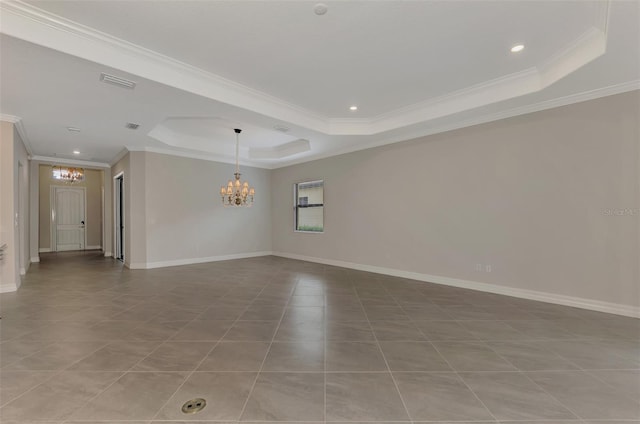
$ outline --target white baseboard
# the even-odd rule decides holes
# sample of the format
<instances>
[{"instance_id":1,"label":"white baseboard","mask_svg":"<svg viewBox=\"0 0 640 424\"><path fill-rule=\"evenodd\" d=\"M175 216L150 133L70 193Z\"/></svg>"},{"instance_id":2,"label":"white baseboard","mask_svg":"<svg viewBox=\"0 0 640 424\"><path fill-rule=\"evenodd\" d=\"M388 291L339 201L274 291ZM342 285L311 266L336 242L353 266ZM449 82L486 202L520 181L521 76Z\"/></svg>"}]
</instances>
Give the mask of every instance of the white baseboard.
<instances>
[{"instance_id":1,"label":"white baseboard","mask_svg":"<svg viewBox=\"0 0 640 424\"><path fill-rule=\"evenodd\" d=\"M104 257L111 257L113 256L112 252L105 252L104 255Z\"/></svg>"},{"instance_id":2,"label":"white baseboard","mask_svg":"<svg viewBox=\"0 0 640 424\"><path fill-rule=\"evenodd\" d=\"M141 262L125 264L129 269L149 269L166 267L186 265L210 262L214 262L228 260L240 259L272 255L272 251L260 251L258 252L253 252L216 256L200 258L192 258L175 260L152 262L146 262L148 263Z\"/></svg>"},{"instance_id":3,"label":"white baseboard","mask_svg":"<svg viewBox=\"0 0 640 424\"><path fill-rule=\"evenodd\" d=\"M39 256L35 256L37 257L31 257L31 263L39 263L40 261L40 260Z\"/></svg>"},{"instance_id":4,"label":"white baseboard","mask_svg":"<svg viewBox=\"0 0 640 424\"><path fill-rule=\"evenodd\" d=\"M504 295L520 298L545 302L631 317L640 318L640 307L613 303L583 298L538 291L503 286L448 277L425 274L374 266L341 261L272 251L272 255L286 258L306 261L352 269L410 279L444 285Z\"/></svg>"},{"instance_id":5,"label":"white baseboard","mask_svg":"<svg viewBox=\"0 0 640 424\"><path fill-rule=\"evenodd\" d=\"M19 270L20 275L24 276L25 274L26 276L26 269L22 267Z\"/></svg>"},{"instance_id":6,"label":"white baseboard","mask_svg":"<svg viewBox=\"0 0 640 424\"><path fill-rule=\"evenodd\" d=\"M39 248L39 253L44 253L51 252L51 249L49 248Z\"/></svg>"},{"instance_id":7,"label":"white baseboard","mask_svg":"<svg viewBox=\"0 0 640 424\"><path fill-rule=\"evenodd\" d=\"M13 284L0 284L0 293L4 293L17 291L17 285L12 283Z\"/></svg>"},{"instance_id":8,"label":"white baseboard","mask_svg":"<svg viewBox=\"0 0 640 424\"><path fill-rule=\"evenodd\" d=\"M85 250L102 250L102 246L100 245L96 245L94 246L87 246L86 245Z\"/></svg>"}]
</instances>

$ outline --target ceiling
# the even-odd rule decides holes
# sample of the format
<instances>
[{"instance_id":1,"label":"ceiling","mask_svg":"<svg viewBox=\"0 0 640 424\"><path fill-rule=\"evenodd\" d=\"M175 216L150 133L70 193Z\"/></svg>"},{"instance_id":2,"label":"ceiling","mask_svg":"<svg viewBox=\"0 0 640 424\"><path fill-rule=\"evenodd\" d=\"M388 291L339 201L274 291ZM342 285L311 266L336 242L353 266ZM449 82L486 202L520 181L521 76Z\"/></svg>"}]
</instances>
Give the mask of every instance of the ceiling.
<instances>
[{"instance_id":1,"label":"ceiling","mask_svg":"<svg viewBox=\"0 0 640 424\"><path fill-rule=\"evenodd\" d=\"M79 161L105 167L127 150L145 150L224 161L234 161L234 128L241 128L241 157L244 164L272 168L412 138L597 97L640 88L640 2L617 1L528 1L508 2L482 1L328 1L326 15L314 14L315 1L59 1L0 1L0 111L3 119L15 121L34 158ZM100 82L101 72L136 82L133 90ZM141 124L137 131L124 128L127 122ZM511 46L524 43L522 52L511 53ZM69 132L66 127L77 127L80 132Z\"/></svg>"}]
</instances>

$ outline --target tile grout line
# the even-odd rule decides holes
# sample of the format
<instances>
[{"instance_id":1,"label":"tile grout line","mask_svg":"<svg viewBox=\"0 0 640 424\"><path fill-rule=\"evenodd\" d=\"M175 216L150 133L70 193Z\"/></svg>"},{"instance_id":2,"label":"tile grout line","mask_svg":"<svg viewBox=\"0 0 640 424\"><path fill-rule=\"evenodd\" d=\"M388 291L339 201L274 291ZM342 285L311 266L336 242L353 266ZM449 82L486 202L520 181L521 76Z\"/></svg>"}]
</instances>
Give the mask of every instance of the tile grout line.
<instances>
[{"instance_id":1,"label":"tile grout line","mask_svg":"<svg viewBox=\"0 0 640 424\"><path fill-rule=\"evenodd\" d=\"M570 408L562 402L555 396L550 393L538 384L527 375L527 373L521 370L510 361L506 358L487 345L488 348L492 351L499 357L514 367L520 375L522 375L536 387L537 387L557 402L563 407L577 418L581 420L586 420L578 414L572 409Z\"/></svg>"},{"instance_id":2,"label":"tile grout line","mask_svg":"<svg viewBox=\"0 0 640 424\"><path fill-rule=\"evenodd\" d=\"M249 391L246 399L236 421L240 422L254 390L270 351L285 315L292 296L299 281L296 278L296 283L290 293L284 306L282 314L274 332L264 357L259 368L253 383ZM268 284L262 289L264 290Z\"/></svg>"},{"instance_id":3,"label":"tile grout line","mask_svg":"<svg viewBox=\"0 0 640 424\"><path fill-rule=\"evenodd\" d=\"M363 304L359 293L356 291L357 298L365 314L365 316L373 334L376 345L384 361L392 381L403 406L405 413L409 421L413 422L413 419L408 409L404 399L399 389L397 382L394 377L385 355L384 354L377 336L369 318L369 316ZM388 292L384 286L382 287L389 296ZM392 297L392 298L397 305L397 301Z\"/></svg>"},{"instance_id":4,"label":"tile grout line","mask_svg":"<svg viewBox=\"0 0 640 424\"><path fill-rule=\"evenodd\" d=\"M84 405L88 405L94 400L106 391L115 384L127 374L131 372L130 370L142 360L140 360L128 369L122 372L122 374L115 379L115 380L94 396L86 401L85 401ZM79 408L74 410L70 417L74 416L78 412ZM151 351L153 352L159 348L164 342L161 342L156 348ZM112 341L106 344L103 348L109 345ZM151 353L150 353L142 359L146 359ZM93 371L96 372L106 372L104 371ZM62 422L68 422L68 420ZM118 370L114 372L119 372ZM84 359L87 357L83 358Z\"/></svg>"},{"instance_id":5,"label":"tile grout line","mask_svg":"<svg viewBox=\"0 0 640 424\"><path fill-rule=\"evenodd\" d=\"M92 401L105 392L116 383L125 375L133 371L130 370L143 360L150 356L154 352L168 340L166 340L159 343L159 345L143 358L126 370L110 384L97 394L90 399L85 402L85 405L88 405ZM193 371L187 375L176 391L174 391L168 399L162 406L154 416L157 415L166 404L175 394L179 388L181 388L193 372ZM220 340L219 340L214 343L214 345L209 352L205 357L216 347ZM160 312L153 317L144 322L147 322L152 320L160 314ZM185 324L185 326L192 322L196 320L195 318ZM196 370L199 365L200 365L202 361L196 366ZM72 417L77 411L77 410L73 412ZM170 371L164 371L167 372L172 372ZM102 347L104 348L106 346L106 345ZM134 328L132 331L136 329ZM226 331L225 334L226 336Z\"/></svg>"},{"instance_id":6,"label":"tile grout line","mask_svg":"<svg viewBox=\"0 0 640 424\"><path fill-rule=\"evenodd\" d=\"M203 358L185 378L182 382L176 389L169 397L165 403L161 406L155 414L153 418L155 419L162 411L171 400L175 396L188 380L196 371L208 357L222 341L226 335L230 332L234 325L239 321L241 316L250 308L252 304L255 300L265 289L269 283L266 283L260 291L254 298L243 310L238 316L238 318L231 323L228 329L224 333L216 342ZM223 299L232 289L230 287L220 299ZM198 318L193 318L195 319L191 321L196 321ZM204 311L198 315L199 317ZM242 282L246 277L243 278ZM205 311L209 309L208 307Z\"/></svg>"},{"instance_id":7,"label":"tile grout line","mask_svg":"<svg viewBox=\"0 0 640 424\"><path fill-rule=\"evenodd\" d=\"M498 419L494 414L480 398L472 389L460 374L451 364L446 358L438 349L436 345L433 342L429 341L430 344L454 372L456 376L464 385L470 392L480 403L485 409L494 419L497 423Z\"/></svg>"}]
</instances>

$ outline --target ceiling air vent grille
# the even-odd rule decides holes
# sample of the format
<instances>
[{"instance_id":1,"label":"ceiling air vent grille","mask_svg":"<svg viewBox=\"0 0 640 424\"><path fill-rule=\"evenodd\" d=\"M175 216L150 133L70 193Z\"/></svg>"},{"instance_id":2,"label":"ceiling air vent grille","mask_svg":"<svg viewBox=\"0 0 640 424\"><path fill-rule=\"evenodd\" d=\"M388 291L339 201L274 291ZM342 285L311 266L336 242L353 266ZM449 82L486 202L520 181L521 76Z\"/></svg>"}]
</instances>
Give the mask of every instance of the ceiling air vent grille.
<instances>
[{"instance_id":1,"label":"ceiling air vent grille","mask_svg":"<svg viewBox=\"0 0 640 424\"><path fill-rule=\"evenodd\" d=\"M134 89L136 85L136 82L132 81L112 75L104 73L101 73L100 80L106 83L118 86L129 89Z\"/></svg>"},{"instance_id":2,"label":"ceiling air vent grille","mask_svg":"<svg viewBox=\"0 0 640 424\"><path fill-rule=\"evenodd\" d=\"M135 130L139 128L140 124L134 123L126 123L125 127L132 130Z\"/></svg>"}]
</instances>

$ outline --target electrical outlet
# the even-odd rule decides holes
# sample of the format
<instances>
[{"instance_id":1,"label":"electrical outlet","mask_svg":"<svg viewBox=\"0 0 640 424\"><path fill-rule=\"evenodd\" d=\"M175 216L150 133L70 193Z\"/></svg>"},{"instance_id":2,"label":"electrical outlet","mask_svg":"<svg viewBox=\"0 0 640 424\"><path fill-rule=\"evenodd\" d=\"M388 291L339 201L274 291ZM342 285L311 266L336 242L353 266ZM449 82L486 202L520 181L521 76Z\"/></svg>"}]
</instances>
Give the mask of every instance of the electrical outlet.
<instances>
[{"instance_id":1,"label":"electrical outlet","mask_svg":"<svg viewBox=\"0 0 640 424\"><path fill-rule=\"evenodd\" d=\"M479 263L475 265L475 270L478 271L482 271L482 264L479 264Z\"/></svg>"},{"instance_id":2,"label":"electrical outlet","mask_svg":"<svg viewBox=\"0 0 640 424\"><path fill-rule=\"evenodd\" d=\"M487 272L491 272L491 265L486 265L485 267L485 271Z\"/></svg>"}]
</instances>

